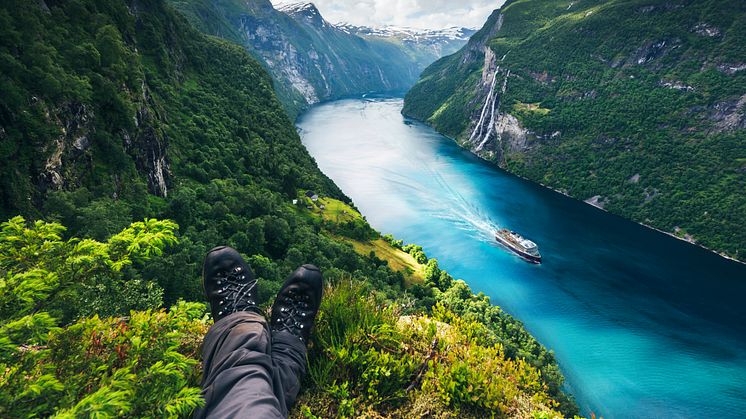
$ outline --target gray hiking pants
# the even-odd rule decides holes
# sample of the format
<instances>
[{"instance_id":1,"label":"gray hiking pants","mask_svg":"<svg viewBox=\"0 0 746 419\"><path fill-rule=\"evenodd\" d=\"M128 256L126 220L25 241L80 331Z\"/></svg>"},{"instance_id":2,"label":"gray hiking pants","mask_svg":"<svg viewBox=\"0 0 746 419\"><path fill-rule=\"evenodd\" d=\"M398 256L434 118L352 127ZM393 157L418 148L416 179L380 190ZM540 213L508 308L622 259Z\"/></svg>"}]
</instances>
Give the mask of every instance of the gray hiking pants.
<instances>
[{"instance_id":1,"label":"gray hiking pants","mask_svg":"<svg viewBox=\"0 0 746 419\"><path fill-rule=\"evenodd\" d=\"M289 409L294 403L300 388L300 383L306 371L306 348L299 338L287 332L271 334L264 316L251 312L236 312L216 322L206 334L203 345L203 374L202 387L206 405L195 413L194 418L287 418Z\"/></svg>"}]
</instances>

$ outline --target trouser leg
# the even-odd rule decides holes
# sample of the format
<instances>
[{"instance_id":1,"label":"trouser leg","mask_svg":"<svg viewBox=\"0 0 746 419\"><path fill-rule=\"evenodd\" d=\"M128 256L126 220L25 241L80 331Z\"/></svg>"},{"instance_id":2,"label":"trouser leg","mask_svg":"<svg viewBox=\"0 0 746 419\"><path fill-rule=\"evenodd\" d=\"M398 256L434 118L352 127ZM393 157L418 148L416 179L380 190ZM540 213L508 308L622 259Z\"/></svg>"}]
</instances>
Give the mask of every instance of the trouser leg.
<instances>
[{"instance_id":1,"label":"trouser leg","mask_svg":"<svg viewBox=\"0 0 746 419\"><path fill-rule=\"evenodd\" d=\"M286 405L289 409L294 405L299 392L301 383L306 373L306 346L298 337L286 331L276 332L272 337L272 358L275 369L279 376L280 381L282 382L283 396Z\"/></svg>"},{"instance_id":2,"label":"trouser leg","mask_svg":"<svg viewBox=\"0 0 746 419\"><path fill-rule=\"evenodd\" d=\"M252 312L238 312L225 317L213 325L205 337L203 345L203 360L204 366L202 387L206 406L195 413L195 418L234 418L245 417L268 418L287 418L288 409L298 392L300 380L305 369L305 346L298 340L297 345L280 337L276 341L278 355L273 359L272 339L265 319L262 315ZM292 400L288 400L286 395L292 395Z\"/></svg>"}]
</instances>

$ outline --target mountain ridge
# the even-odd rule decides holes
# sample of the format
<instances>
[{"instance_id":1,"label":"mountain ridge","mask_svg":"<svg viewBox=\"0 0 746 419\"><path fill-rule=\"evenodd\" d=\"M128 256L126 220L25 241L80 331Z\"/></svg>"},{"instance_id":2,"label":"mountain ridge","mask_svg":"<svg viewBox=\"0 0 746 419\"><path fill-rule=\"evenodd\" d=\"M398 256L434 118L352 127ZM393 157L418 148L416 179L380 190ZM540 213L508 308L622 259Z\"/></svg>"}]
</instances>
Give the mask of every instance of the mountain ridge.
<instances>
[{"instance_id":1,"label":"mountain ridge","mask_svg":"<svg viewBox=\"0 0 746 419\"><path fill-rule=\"evenodd\" d=\"M320 101L373 92L384 93L402 93L412 86L423 69L444 52L439 49L407 43L386 36L363 37L328 22L313 3L305 2L278 5L274 7L268 0L223 0L216 2L201 0L172 0L172 4L200 29L209 34L223 37L246 47L252 55L259 59L273 76L277 93L292 119L309 106ZM453 46L448 51L455 51L456 47L466 40L450 39L446 43Z\"/></svg>"},{"instance_id":2,"label":"mountain ridge","mask_svg":"<svg viewBox=\"0 0 746 419\"><path fill-rule=\"evenodd\" d=\"M390 25L380 26L358 26L344 23L334 25L344 31L368 39L381 39L400 43L414 54L430 53L430 58L422 58L423 62L429 59L433 61L456 52L461 48L476 31L475 29L460 27L453 27L438 29L424 29Z\"/></svg>"},{"instance_id":3,"label":"mountain ridge","mask_svg":"<svg viewBox=\"0 0 746 419\"><path fill-rule=\"evenodd\" d=\"M304 18L311 22L315 26L332 26L321 14L318 8L311 2L300 2L296 3L284 3L277 6L276 10L295 18Z\"/></svg>"}]
</instances>

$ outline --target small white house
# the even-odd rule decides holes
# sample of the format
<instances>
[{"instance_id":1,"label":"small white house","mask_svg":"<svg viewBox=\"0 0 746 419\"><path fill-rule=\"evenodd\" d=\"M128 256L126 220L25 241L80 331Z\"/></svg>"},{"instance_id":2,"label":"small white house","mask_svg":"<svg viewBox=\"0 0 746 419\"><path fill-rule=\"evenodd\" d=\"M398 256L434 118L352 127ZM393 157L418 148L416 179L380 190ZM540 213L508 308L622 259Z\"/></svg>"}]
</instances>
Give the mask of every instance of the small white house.
<instances>
[{"instance_id":1,"label":"small white house","mask_svg":"<svg viewBox=\"0 0 746 419\"><path fill-rule=\"evenodd\" d=\"M317 194L311 191L307 191L305 195L305 196L309 198L313 201L317 201L319 197L318 196Z\"/></svg>"}]
</instances>

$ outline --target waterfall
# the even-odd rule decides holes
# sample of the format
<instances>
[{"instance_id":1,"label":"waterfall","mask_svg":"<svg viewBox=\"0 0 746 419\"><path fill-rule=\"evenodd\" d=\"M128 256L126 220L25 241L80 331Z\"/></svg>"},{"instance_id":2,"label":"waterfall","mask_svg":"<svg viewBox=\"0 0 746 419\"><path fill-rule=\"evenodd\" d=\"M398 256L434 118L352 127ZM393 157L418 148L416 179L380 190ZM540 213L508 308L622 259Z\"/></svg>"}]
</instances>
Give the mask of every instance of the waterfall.
<instances>
[{"instance_id":1,"label":"waterfall","mask_svg":"<svg viewBox=\"0 0 746 419\"><path fill-rule=\"evenodd\" d=\"M470 142L473 143L475 138L480 138L479 144L475 149L476 152L481 151L488 141L491 139L495 129L496 118L499 114L500 99L505 93L507 89L507 82L510 74L510 70L507 71L503 81L499 95L495 93L496 78L500 68L499 66L494 73L490 91L483 107L481 117L470 138ZM489 116L489 120L486 133L482 136L484 129L484 124L488 108L490 109Z\"/></svg>"},{"instance_id":2,"label":"waterfall","mask_svg":"<svg viewBox=\"0 0 746 419\"><path fill-rule=\"evenodd\" d=\"M492 130L496 124L494 120L490 122L490 130L483 141L476 150L479 152L489 138L491 134ZM508 70L505 76L501 90L500 98L504 95L507 89L507 85L508 79L510 75L510 70ZM497 132L497 144L501 143L502 131ZM499 112L499 102L497 106L498 114ZM493 107L494 109L494 104Z\"/></svg>"},{"instance_id":3,"label":"waterfall","mask_svg":"<svg viewBox=\"0 0 746 419\"><path fill-rule=\"evenodd\" d=\"M481 113L480 118L471 135L469 141L472 143L476 136L481 136L484 128L484 122L488 108L492 108L494 112L494 102L493 98L496 82L496 78L500 68L498 67L493 75L491 83L490 90L483 106Z\"/></svg>"},{"instance_id":4,"label":"waterfall","mask_svg":"<svg viewBox=\"0 0 746 419\"><path fill-rule=\"evenodd\" d=\"M501 98L505 93L507 89L507 82L510 75L510 69L506 72L499 96L495 91L497 76L500 71L500 66L497 66L493 74L489 92L482 108L479 120L473 130L469 139L472 144L478 139L479 143L475 150L477 152L481 151L491 138L496 129L496 120L499 116L500 102ZM483 72L482 79L484 82L488 70L494 63L494 54L489 48L485 48L485 66ZM489 109L489 120L485 133L485 123L488 112ZM507 51L500 60L500 62L504 61L510 51ZM498 142L500 141L501 133L497 133L498 137Z\"/></svg>"}]
</instances>

